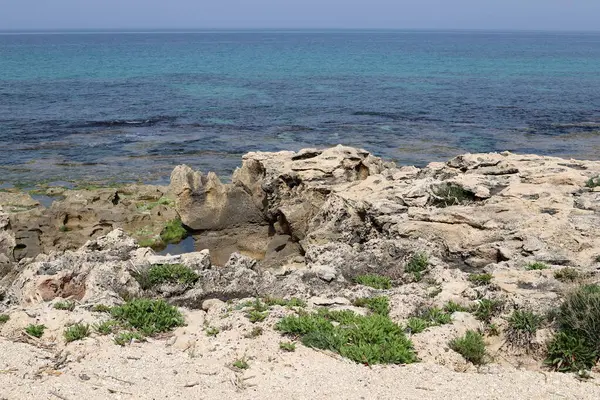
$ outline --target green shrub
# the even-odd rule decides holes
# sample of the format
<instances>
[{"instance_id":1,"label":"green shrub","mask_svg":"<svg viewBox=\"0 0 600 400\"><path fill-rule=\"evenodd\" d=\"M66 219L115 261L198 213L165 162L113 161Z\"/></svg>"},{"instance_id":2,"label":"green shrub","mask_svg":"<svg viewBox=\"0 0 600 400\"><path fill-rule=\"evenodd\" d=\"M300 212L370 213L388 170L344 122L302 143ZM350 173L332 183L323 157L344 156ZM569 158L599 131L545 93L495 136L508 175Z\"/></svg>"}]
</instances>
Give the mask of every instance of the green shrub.
<instances>
[{"instance_id":1,"label":"green shrub","mask_svg":"<svg viewBox=\"0 0 600 400\"><path fill-rule=\"evenodd\" d=\"M356 283L367 286L377 289L390 289L392 285L391 283L391 279L388 277L372 274L358 276L354 279Z\"/></svg>"},{"instance_id":2,"label":"green shrub","mask_svg":"<svg viewBox=\"0 0 600 400\"><path fill-rule=\"evenodd\" d=\"M250 310L246 315L250 322L255 323L264 321L267 318L269 314L268 312L262 312L255 310Z\"/></svg>"},{"instance_id":3,"label":"green shrub","mask_svg":"<svg viewBox=\"0 0 600 400\"><path fill-rule=\"evenodd\" d=\"M249 365L246 359L244 358L240 359L238 359L233 362L232 365L232 366L241 370L245 370L249 368Z\"/></svg>"},{"instance_id":4,"label":"green shrub","mask_svg":"<svg viewBox=\"0 0 600 400\"><path fill-rule=\"evenodd\" d=\"M557 321L561 330L569 332L576 336L583 338L587 343L593 347L596 352L600 354L600 286L596 285L585 285L567 295L564 301L561 305Z\"/></svg>"},{"instance_id":5,"label":"green shrub","mask_svg":"<svg viewBox=\"0 0 600 400\"><path fill-rule=\"evenodd\" d=\"M436 187L432 191L433 195L430 201L431 204L437 207L445 207L469 203L475 200L475 197L473 193L456 184L449 184L445 183Z\"/></svg>"},{"instance_id":6,"label":"green shrub","mask_svg":"<svg viewBox=\"0 0 600 400\"><path fill-rule=\"evenodd\" d=\"M541 326L544 320L544 317L531 311L519 310L514 310L508 320L508 328L506 334L508 342L515 346L525 347L527 348L531 347L531 343L537 331Z\"/></svg>"},{"instance_id":7,"label":"green shrub","mask_svg":"<svg viewBox=\"0 0 600 400\"><path fill-rule=\"evenodd\" d=\"M366 307L374 313L386 316L389 314L390 310L389 302L389 298L385 296L378 296L380 297L367 298L363 298L355 300L354 305L358 307Z\"/></svg>"},{"instance_id":8,"label":"green shrub","mask_svg":"<svg viewBox=\"0 0 600 400\"><path fill-rule=\"evenodd\" d=\"M10 319L9 315L5 314L0 314L0 323L3 323L1 324L8 322Z\"/></svg>"},{"instance_id":9,"label":"green shrub","mask_svg":"<svg viewBox=\"0 0 600 400\"><path fill-rule=\"evenodd\" d=\"M430 327L430 326L429 322L417 317L410 317L407 323L407 329L410 333L415 334L421 333L422 332L426 329Z\"/></svg>"},{"instance_id":10,"label":"green shrub","mask_svg":"<svg viewBox=\"0 0 600 400\"><path fill-rule=\"evenodd\" d=\"M485 363L486 352L484 338L480 333L470 330L462 337L454 339L449 343L450 348L463 356L466 360L471 362L476 365L480 365Z\"/></svg>"},{"instance_id":11,"label":"green shrub","mask_svg":"<svg viewBox=\"0 0 600 400\"><path fill-rule=\"evenodd\" d=\"M114 339L115 344L122 346L125 346L126 344L130 344L134 341L144 342L145 340L144 336L137 332L122 332L118 334L117 334Z\"/></svg>"},{"instance_id":12,"label":"green shrub","mask_svg":"<svg viewBox=\"0 0 600 400\"><path fill-rule=\"evenodd\" d=\"M113 332L118 325L117 321L111 320L109 320L93 325L94 330L99 334L102 335L107 335Z\"/></svg>"},{"instance_id":13,"label":"green shrub","mask_svg":"<svg viewBox=\"0 0 600 400\"><path fill-rule=\"evenodd\" d=\"M598 357L597 353L592 346L587 343L583 338L564 332L558 332L550 342L547 347L547 357L545 363L555 370L562 372L575 372L592 368L595 364Z\"/></svg>"},{"instance_id":14,"label":"green shrub","mask_svg":"<svg viewBox=\"0 0 600 400\"><path fill-rule=\"evenodd\" d=\"M556 279L562 282L574 282L580 279L581 278L581 274L580 273L577 269L569 267L567 267L559 270L555 271L554 275L555 279Z\"/></svg>"},{"instance_id":15,"label":"green shrub","mask_svg":"<svg viewBox=\"0 0 600 400\"><path fill-rule=\"evenodd\" d=\"M465 307L455 302L451 301L450 301L445 304L443 310L451 314L455 312L467 312L469 311L468 307Z\"/></svg>"},{"instance_id":16,"label":"green shrub","mask_svg":"<svg viewBox=\"0 0 600 400\"><path fill-rule=\"evenodd\" d=\"M72 311L75 309L76 303L73 301L61 301L54 304L54 309L61 310Z\"/></svg>"},{"instance_id":17,"label":"green shrub","mask_svg":"<svg viewBox=\"0 0 600 400\"><path fill-rule=\"evenodd\" d=\"M112 308L108 306L103 304L97 304L93 306L91 310L93 312L97 312L110 313L111 309Z\"/></svg>"},{"instance_id":18,"label":"green shrub","mask_svg":"<svg viewBox=\"0 0 600 400\"><path fill-rule=\"evenodd\" d=\"M347 310L337 312L325 310L320 310L314 314L304 313L298 316L286 316L276 324L276 329L285 334L299 335L304 346L333 351L356 362L370 365L383 363L400 364L409 363L417 361L412 344L406 337L401 328L387 317L377 314L366 316L361 316Z\"/></svg>"},{"instance_id":19,"label":"green shrub","mask_svg":"<svg viewBox=\"0 0 600 400\"><path fill-rule=\"evenodd\" d=\"M499 301L500 300L481 299L471 308L471 311L478 320L488 323L491 321L492 317L496 316L503 308L503 302Z\"/></svg>"},{"instance_id":20,"label":"green shrub","mask_svg":"<svg viewBox=\"0 0 600 400\"><path fill-rule=\"evenodd\" d=\"M161 300L139 299L133 299L118 307L114 307L111 311L113 318L126 324L130 327L138 330L143 334L147 336L169 331L176 327L185 325L183 316L176 307L172 306Z\"/></svg>"},{"instance_id":21,"label":"green shrub","mask_svg":"<svg viewBox=\"0 0 600 400\"><path fill-rule=\"evenodd\" d=\"M423 252L419 252L414 254L413 254L405 266L405 272L411 274L415 281L420 281L429 264L429 260L427 254Z\"/></svg>"},{"instance_id":22,"label":"green shrub","mask_svg":"<svg viewBox=\"0 0 600 400\"><path fill-rule=\"evenodd\" d=\"M470 274L468 278L468 280L477 286L485 286L490 284L493 277L493 275L488 273L483 273L485 274Z\"/></svg>"},{"instance_id":23,"label":"green shrub","mask_svg":"<svg viewBox=\"0 0 600 400\"><path fill-rule=\"evenodd\" d=\"M65 339L67 343L74 341L84 339L82 338L88 337L90 333L89 329L89 325L78 323L80 324L75 324L65 329L64 334Z\"/></svg>"},{"instance_id":24,"label":"green shrub","mask_svg":"<svg viewBox=\"0 0 600 400\"><path fill-rule=\"evenodd\" d=\"M589 179L586 183L586 187L590 188L594 188L600 186L600 176L596 176L598 177L593 177Z\"/></svg>"},{"instance_id":25,"label":"green shrub","mask_svg":"<svg viewBox=\"0 0 600 400\"><path fill-rule=\"evenodd\" d=\"M528 270L544 270L549 268L550 267L546 264L541 262L533 262L526 265L525 269Z\"/></svg>"},{"instance_id":26,"label":"green shrub","mask_svg":"<svg viewBox=\"0 0 600 400\"><path fill-rule=\"evenodd\" d=\"M25 328L25 332L31 336L38 338L42 338L45 329L46 329L45 325L41 325L31 324Z\"/></svg>"},{"instance_id":27,"label":"green shrub","mask_svg":"<svg viewBox=\"0 0 600 400\"><path fill-rule=\"evenodd\" d=\"M220 332L219 328L210 326L205 328L205 332L207 336L209 336L216 337Z\"/></svg>"},{"instance_id":28,"label":"green shrub","mask_svg":"<svg viewBox=\"0 0 600 400\"><path fill-rule=\"evenodd\" d=\"M293 352L296 350L296 346L295 343L291 342L280 342L279 345L280 349L285 351L288 352Z\"/></svg>"},{"instance_id":29,"label":"green shrub","mask_svg":"<svg viewBox=\"0 0 600 400\"><path fill-rule=\"evenodd\" d=\"M196 272L181 264L161 264L151 266L150 268L140 273L133 274L134 276L144 291L162 284L172 284L193 285L199 278Z\"/></svg>"},{"instance_id":30,"label":"green shrub","mask_svg":"<svg viewBox=\"0 0 600 400\"><path fill-rule=\"evenodd\" d=\"M164 243L179 243L188 236L188 232L183 226L181 220L175 219L176 220L169 221L161 232L160 237Z\"/></svg>"},{"instance_id":31,"label":"green shrub","mask_svg":"<svg viewBox=\"0 0 600 400\"><path fill-rule=\"evenodd\" d=\"M287 307L299 307L303 308L307 306L306 302L300 299L296 298L292 298L288 300L279 298L266 297L268 298L263 299L264 303L268 306L275 306L275 305Z\"/></svg>"}]
</instances>

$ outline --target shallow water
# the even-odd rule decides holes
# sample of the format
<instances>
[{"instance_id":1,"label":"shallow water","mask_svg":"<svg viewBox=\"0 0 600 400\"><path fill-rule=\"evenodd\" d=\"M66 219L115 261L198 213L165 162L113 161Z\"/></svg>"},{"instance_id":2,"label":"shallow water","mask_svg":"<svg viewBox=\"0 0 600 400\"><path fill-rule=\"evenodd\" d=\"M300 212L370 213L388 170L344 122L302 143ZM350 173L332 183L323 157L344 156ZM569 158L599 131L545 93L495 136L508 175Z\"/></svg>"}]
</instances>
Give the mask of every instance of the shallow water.
<instances>
[{"instance_id":1,"label":"shallow water","mask_svg":"<svg viewBox=\"0 0 600 400\"><path fill-rule=\"evenodd\" d=\"M166 182L172 167L183 162L203 171L211 170L228 177L245 152L257 150L273 151L342 143L361 147L403 164L422 165L430 161L443 160L460 153L509 150L591 159L600 159L600 33L430 32L306 32L247 31L158 34L58 34L0 35L0 181L6 184L61 180Z\"/></svg>"}]
</instances>

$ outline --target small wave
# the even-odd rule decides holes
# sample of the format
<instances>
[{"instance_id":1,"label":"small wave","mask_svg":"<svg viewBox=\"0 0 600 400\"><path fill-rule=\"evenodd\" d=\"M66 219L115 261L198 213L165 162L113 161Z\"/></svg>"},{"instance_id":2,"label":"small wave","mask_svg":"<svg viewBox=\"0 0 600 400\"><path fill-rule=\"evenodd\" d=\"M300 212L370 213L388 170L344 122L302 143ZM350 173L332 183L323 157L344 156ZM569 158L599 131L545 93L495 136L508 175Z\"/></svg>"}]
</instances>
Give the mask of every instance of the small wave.
<instances>
[{"instance_id":1,"label":"small wave","mask_svg":"<svg viewBox=\"0 0 600 400\"><path fill-rule=\"evenodd\" d=\"M442 122L442 120L428 117L426 112L408 113L395 113L389 112L367 111L357 111L352 113L353 116L358 116L377 117L389 119L393 120L397 120L413 122Z\"/></svg>"},{"instance_id":2,"label":"small wave","mask_svg":"<svg viewBox=\"0 0 600 400\"><path fill-rule=\"evenodd\" d=\"M93 121L87 121L83 123L79 124L74 124L70 126L73 128L84 128L107 127L117 127L140 126L144 126L144 127L156 125L160 123L168 122L172 122L176 120L176 117L166 116L158 116L145 119L141 119L123 120L117 119L113 120Z\"/></svg>"}]
</instances>

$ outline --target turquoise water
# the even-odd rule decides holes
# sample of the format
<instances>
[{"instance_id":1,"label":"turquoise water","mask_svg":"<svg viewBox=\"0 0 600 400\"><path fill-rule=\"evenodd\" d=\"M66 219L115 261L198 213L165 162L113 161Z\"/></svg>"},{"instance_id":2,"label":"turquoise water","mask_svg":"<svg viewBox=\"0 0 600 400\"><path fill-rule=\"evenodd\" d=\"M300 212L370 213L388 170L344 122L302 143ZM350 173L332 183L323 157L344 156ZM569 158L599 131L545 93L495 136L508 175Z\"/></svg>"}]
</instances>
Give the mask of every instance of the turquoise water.
<instances>
[{"instance_id":1,"label":"turquoise water","mask_svg":"<svg viewBox=\"0 0 600 400\"><path fill-rule=\"evenodd\" d=\"M188 33L14 34L0 36L0 180L9 183L48 180L128 180L165 183L173 166L182 163L226 176L240 163L240 154L256 150L271 151L341 143L358 146L403 164L423 164L465 152L512 150L590 159L600 159L600 33L446 32L334 32L219 31Z\"/></svg>"}]
</instances>

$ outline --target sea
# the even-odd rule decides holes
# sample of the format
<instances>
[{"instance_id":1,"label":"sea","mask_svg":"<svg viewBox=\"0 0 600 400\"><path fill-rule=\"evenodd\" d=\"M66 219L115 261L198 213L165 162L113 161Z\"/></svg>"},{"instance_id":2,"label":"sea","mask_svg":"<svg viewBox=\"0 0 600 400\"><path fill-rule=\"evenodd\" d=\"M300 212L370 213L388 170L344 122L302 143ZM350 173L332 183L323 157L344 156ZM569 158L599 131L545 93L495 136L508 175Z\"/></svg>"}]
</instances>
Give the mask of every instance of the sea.
<instances>
[{"instance_id":1,"label":"sea","mask_svg":"<svg viewBox=\"0 0 600 400\"><path fill-rule=\"evenodd\" d=\"M214 171L226 181L245 152L291 150L340 144L360 147L397 164L422 166L467 152L501 152L532 153L582 159L600 159L600 32L388 31L242 30L238 31L142 32L5 32L0 34L0 185L6 187L44 182L123 182L166 183L174 166L185 163L203 172Z\"/></svg>"}]
</instances>

